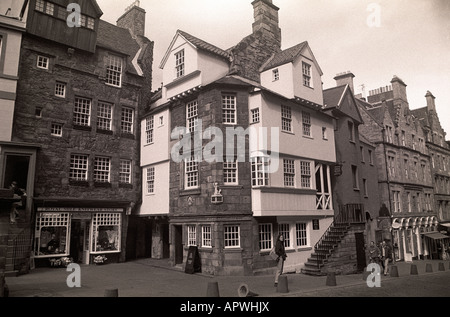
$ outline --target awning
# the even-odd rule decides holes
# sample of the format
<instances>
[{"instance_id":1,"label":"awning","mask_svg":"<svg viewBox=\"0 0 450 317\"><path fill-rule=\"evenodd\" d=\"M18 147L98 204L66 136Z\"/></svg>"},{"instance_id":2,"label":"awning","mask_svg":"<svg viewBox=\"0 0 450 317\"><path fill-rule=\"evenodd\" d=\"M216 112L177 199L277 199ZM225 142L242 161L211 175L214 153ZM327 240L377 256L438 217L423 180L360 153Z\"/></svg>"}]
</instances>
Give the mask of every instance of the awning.
<instances>
[{"instance_id":1,"label":"awning","mask_svg":"<svg viewBox=\"0 0 450 317\"><path fill-rule=\"evenodd\" d=\"M442 234L439 232L427 232L429 233L424 233L424 237L425 236L429 238L437 240L438 239L445 239L450 238L449 236Z\"/></svg>"},{"instance_id":2,"label":"awning","mask_svg":"<svg viewBox=\"0 0 450 317\"><path fill-rule=\"evenodd\" d=\"M450 223L440 223L439 225L447 227L450 227Z\"/></svg>"}]
</instances>

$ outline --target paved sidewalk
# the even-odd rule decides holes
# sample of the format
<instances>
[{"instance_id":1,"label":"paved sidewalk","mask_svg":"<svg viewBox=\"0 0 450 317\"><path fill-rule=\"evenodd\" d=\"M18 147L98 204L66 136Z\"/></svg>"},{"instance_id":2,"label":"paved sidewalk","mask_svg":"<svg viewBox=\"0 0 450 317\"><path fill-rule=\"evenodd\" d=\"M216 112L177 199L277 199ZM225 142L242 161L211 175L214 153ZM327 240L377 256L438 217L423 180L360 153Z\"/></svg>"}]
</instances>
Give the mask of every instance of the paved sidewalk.
<instances>
[{"instance_id":1,"label":"paved sidewalk","mask_svg":"<svg viewBox=\"0 0 450 317\"><path fill-rule=\"evenodd\" d=\"M144 259L130 262L97 266L81 266L81 288L68 288L66 281L70 273L63 268L38 268L25 275L17 277L7 277L6 282L10 290L10 297L103 297L107 289L118 289L119 297L207 297L208 284L217 282L220 297L238 297L238 289L242 283L246 283L250 291L263 297L300 296L319 290L367 284L362 274L336 276L336 286L326 286L327 276L318 277L301 274L287 274L289 293L278 293L274 285L274 275L252 276L211 276L203 274L187 274L180 268L169 267L166 260ZM450 272L450 261L424 260L411 263L400 262L396 264L399 274L399 278L411 278L411 264L417 265L418 275L433 274L443 274L447 276ZM444 263L445 272L438 271L439 263ZM432 272L426 272L426 264L431 264ZM397 278L382 275L381 280Z\"/></svg>"}]
</instances>

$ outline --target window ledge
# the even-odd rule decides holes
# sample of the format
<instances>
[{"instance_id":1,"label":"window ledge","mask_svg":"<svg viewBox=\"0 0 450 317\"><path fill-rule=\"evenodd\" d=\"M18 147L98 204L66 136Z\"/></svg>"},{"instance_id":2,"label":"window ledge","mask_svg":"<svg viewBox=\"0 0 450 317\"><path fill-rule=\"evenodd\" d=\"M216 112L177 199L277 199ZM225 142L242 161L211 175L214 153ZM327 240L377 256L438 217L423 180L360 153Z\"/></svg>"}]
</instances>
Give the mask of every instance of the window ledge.
<instances>
[{"instance_id":1,"label":"window ledge","mask_svg":"<svg viewBox=\"0 0 450 317\"><path fill-rule=\"evenodd\" d=\"M125 183L119 183L119 188L122 188L133 189L133 184Z\"/></svg>"},{"instance_id":2,"label":"window ledge","mask_svg":"<svg viewBox=\"0 0 450 317\"><path fill-rule=\"evenodd\" d=\"M112 135L113 135L113 131L111 130L97 129L97 133L101 134Z\"/></svg>"},{"instance_id":3,"label":"window ledge","mask_svg":"<svg viewBox=\"0 0 450 317\"><path fill-rule=\"evenodd\" d=\"M87 131L91 131L92 129L92 127L90 126L85 126L74 124L73 129L76 130Z\"/></svg>"},{"instance_id":4,"label":"window ledge","mask_svg":"<svg viewBox=\"0 0 450 317\"><path fill-rule=\"evenodd\" d=\"M80 180L76 180L70 179L69 182L70 185L74 186L85 187L89 187L89 183L88 181Z\"/></svg>"},{"instance_id":5,"label":"window ledge","mask_svg":"<svg viewBox=\"0 0 450 317\"><path fill-rule=\"evenodd\" d=\"M165 87L169 89L170 88L174 86L189 80L190 79L197 76L201 74L201 70L197 70L188 74L175 79L170 83L168 83Z\"/></svg>"},{"instance_id":6,"label":"window ledge","mask_svg":"<svg viewBox=\"0 0 450 317\"><path fill-rule=\"evenodd\" d=\"M200 188L196 188L194 189L188 189L180 191L179 195L180 197L187 196L195 195L199 195L201 194L201 190Z\"/></svg>"},{"instance_id":7,"label":"window ledge","mask_svg":"<svg viewBox=\"0 0 450 317\"><path fill-rule=\"evenodd\" d=\"M94 187L99 188L111 188L112 186L110 182L94 182Z\"/></svg>"},{"instance_id":8,"label":"window ledge","mask_svg":"<svg viewBox=\"0 0 450 317\"><path fill-rule=\"evenodd\" d=\"M121 135L122 138L130 139L135 140L135 138L134 134L130 133L128 133L122 132Z\"/></svg>"},{"instance_id":9,"label":"window ledge","mask_svg":"<svg viewBox=\"0 0 450 317\"><path fill-rule=\"evenodd\" d=\"M244 250L240 247L232 247L228 248L225 248L223 249L224 253L239 253L243 251Z\"/></svg>"}]
</instances>

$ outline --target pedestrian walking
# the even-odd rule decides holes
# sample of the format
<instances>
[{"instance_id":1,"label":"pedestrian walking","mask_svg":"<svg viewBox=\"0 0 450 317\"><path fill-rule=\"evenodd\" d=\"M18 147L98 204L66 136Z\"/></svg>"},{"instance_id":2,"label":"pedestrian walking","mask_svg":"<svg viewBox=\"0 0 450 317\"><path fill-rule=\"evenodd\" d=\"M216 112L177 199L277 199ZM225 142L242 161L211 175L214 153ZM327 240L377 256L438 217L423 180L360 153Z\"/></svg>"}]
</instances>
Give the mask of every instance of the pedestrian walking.
<instances>
[{"instance_id":1,"label":"pedestrian walking","mask_svg":"<svg viewBox=\"0 0 450 317\"><path fill-rule=\"evenodd\" d=\"M285 261L287 256L285 250L284 240L284 236L281 234L279 234L276 243L275 248L275 252L278 257L277 258L277 269L275 277L275 287L277 287L278 283L279 276L283 273L284 261Z\"/></svg>"},{"instance_id":2,"label":"pedestrian walking","mask_svg":"<svg viewBox=\"0 0 450 317\"><path fill-rule=\"evenodd\" d=\"M371 241L369 247L369 255L370 263L375 263L379 264L379 260L380 252L379 248L376 246L374 241Z\"/></svg>"},{"instance_id":3,"label":"pedestrian walking","mask_svg":"<svg viewBox=\"0 0 450 317\"><path fill-rule=\"evenodd\" d=\"M389 262L393 261L392 260L392 250L389 244L386 243L386 241L383 241L381 245L381 260L383 265L384 273L385 277L388 273L389 269Z\"/></svg>"}]
</instances>

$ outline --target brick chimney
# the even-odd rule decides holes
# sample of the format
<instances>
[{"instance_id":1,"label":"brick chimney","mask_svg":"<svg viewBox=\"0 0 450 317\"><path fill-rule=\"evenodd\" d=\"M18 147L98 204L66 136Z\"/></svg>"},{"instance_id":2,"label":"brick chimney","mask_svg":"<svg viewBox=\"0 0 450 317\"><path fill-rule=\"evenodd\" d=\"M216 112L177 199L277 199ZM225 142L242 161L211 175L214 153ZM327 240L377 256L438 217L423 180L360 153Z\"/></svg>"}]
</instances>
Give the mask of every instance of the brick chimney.
<instances>
[{"instance_id":1,"label":"brick chimney","mask_svg":"<svg viewBox=\"0 0 450 317\"><path fill-rule=\"evenodd\" d=\"M279 8L272 3L272 0L256 0L252 2L254 10L254 17L255 21L252 26L253 28L253 34L257 34L257 32L261 31L263 35L266 35L273 38L278 42L281 48L281 30L279 26L279 18L278 14Z\"/></svg>"},{"instance_id":2,"label":"brick chimney","mask_svg":"<svg viewBox=\"0 0 450 317\"><path fill-rule=\"evenodd\" d=\"M428 111L432 111L436 112L435 99L435 98L431 92L429 91L428 90L426 95L425 95L427 103L427 107Z\"/></svg>"},{"instance_id":3,"label":"brick chimney","mask_svg":"<svg viewBox=\"0 0 450 317\"><path fill-rule=\"evenodd\" d=\"M140 1L136 0L132 5L127 8L125 13L117 20L117 26L123 28L129 29L134 37L139 36L145 36L145 23L146 11L139 7Z\"/></svg>"},{"instance_id":4,"label":"brick chimney","mask_svg":"<svg viewBox=\"0 0 450 317\"><path fill-rule=\"evenodd\" d=\"M355 93L353 79L356 76L351 72L350 71L346 72L337 74L335 78L334 79L336 82L336 86L341 86L346 85L348 84L353 94Z\"/></svg>"}]
</instances>

